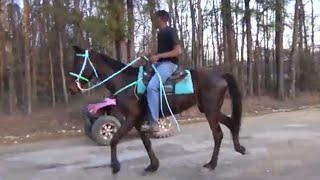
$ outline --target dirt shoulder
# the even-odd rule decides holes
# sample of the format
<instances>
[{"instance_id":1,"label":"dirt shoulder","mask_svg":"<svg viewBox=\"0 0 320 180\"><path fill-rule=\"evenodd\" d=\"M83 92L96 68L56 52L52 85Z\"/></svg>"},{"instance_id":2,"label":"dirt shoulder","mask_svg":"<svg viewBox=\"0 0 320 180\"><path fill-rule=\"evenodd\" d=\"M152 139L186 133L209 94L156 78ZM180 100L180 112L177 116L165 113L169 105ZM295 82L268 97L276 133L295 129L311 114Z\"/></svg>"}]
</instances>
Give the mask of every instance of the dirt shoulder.
<instances>
[{"instance_id":1,"label":"dirt shoulder","mask_svg":"<svg viewBox=\"0 0 320 180\"><path fill-rule=\"evenodd\" d=\"M61 107L39 111L28 116L24 114L6 115L1 114L0 139L0 145L16 144L48 140L59 139L83 136L83 122L79 113L80 105L69 107ZM315 106L320 104L320 93L316 93L314 94L301 94L295 100L287 99L283 101L279 101L274 98L266 96L256 97L248 97L243 100L243 116L249 116L258 115L280 111L292 110L310 107L311 106ZM178 119L182 121L203 117L196 107L190 109L177 116ZM226 99L223 106L223 110L226 114L230 114L230 100Z\"/></svg>"}]
</instances>

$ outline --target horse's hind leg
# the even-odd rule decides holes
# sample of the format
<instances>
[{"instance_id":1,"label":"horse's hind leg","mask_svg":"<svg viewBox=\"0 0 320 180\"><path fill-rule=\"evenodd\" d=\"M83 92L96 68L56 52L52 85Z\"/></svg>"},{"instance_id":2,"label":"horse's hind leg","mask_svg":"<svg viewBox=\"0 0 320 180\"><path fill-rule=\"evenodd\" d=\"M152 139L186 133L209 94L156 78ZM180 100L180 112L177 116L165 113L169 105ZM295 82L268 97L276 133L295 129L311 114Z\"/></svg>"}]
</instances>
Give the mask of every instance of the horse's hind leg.
<instances>
[{"instance_id":1,"label":"horse's hind leg","mask_svg":"<svg viewBox=\"0 0 320 180\"><path fill-rule=\"evenodd\" d=\"M150 161L150 165L144 170L147 172L156 172L159 167L159 161L154 152L152 148L152 145L149 137L148 137L146 132L142 131L141 132L141 127L142 123L139 123L135 125L135 127L139 133L140 135L140 137L148 154Z\"/></svg>"},{"instance_id":2,"label":"horse's hind leg","mask_svg":"<svg viewBox=\"0 0 320 180\"><path fill-rule=\"evenodd\" d=\"M246 152L246 148L240 144L239 139L239 131L237 131L233 128L232 119L233 118L231 118L226 115L222 113L220 113L220 123L224 124L225 126L229 128L232 135L233 142L235 151L241 153L243 156Z\"/></svg>"},{"instance_id":3,"label":"horse's hind leg","mask_svg":"<svg viewBox=\"0 0 320 180\"><path fill-rule=\"evenodd\" d=\"M205 114L210 126L210 128L212 132L214 140L214 147L212 157L210 161L206 164L203 166L209 169L214 170L217 165L218 157L222 140L223 138L223 133L220 126L219 122L220 114L220 109L216 107L214 111L208 112L205 113Z\"/></svg>"},{"instance_id":4,"label":"horse's hind leg","mask_svg":"<svg viewBox=\"0 0 320 180\"><path fill-rule=\"evenodd\" d=\"M112 173L115 174L119 172L120 170L120 164L117 158L117 145L120 139L128 133L133 127L133 121L128 119L122 124L118 130L114 135L110 143L111 151L111 161Z\"/></svg>"}]
</instances>

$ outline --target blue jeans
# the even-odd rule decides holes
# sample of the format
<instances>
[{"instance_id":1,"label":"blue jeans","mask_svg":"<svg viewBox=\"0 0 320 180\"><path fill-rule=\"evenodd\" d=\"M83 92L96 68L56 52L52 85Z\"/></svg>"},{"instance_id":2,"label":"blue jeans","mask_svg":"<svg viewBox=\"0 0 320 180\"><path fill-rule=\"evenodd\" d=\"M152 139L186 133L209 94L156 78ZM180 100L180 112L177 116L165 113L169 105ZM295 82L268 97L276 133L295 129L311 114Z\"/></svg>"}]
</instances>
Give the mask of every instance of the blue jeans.
<instances>
[{"instance_id":1,"label":"blue jeans","mask_svg":"<svg viewBox=\"0 0 320 180\"><path fill-rule=\"evenodd\" d=\"M147 96L149 111L149 115L148 119L153 122L157 122L159 118L159 99L160 93L159 91L160 83L159 79L158 74L155 73L148 84L147 89ZM177 69L178 65L168 61L164 62L156 62L155 66L161 78L162 83L163 83L169 78L170 78L175 71Z\"/></svg>"}]
</instances>

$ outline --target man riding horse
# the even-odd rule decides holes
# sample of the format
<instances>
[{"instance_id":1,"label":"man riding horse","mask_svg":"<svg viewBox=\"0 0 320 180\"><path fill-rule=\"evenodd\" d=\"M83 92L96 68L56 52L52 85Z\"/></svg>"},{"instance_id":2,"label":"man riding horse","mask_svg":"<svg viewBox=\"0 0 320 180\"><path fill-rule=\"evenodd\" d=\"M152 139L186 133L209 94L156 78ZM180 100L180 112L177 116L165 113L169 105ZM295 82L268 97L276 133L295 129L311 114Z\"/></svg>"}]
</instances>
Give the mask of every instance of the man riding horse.
<instances>
[{"instance_id":1,"label":"man riding horse","mask_svg":"<svg viewBox=\"0 0 320 180\"><path fill-rule=\"evenodd\" d=\"M157 76L153 76L145 89L144 82L139 82L144 75L143 66L136 68L130 66L141 58L139 58L128 64L124 64L118 60L116 60L109 56L94 50L86 50L77 46L73 46L74 50L74 57L72 71L71 73L72 77L69 89L71 93L79 93L99 86L103 84L116 98L116 107L125 119L114 135L110 143L112 172L117 174L120 170L120 163L117 157L117 146L120 141L131 129L135 127L139 133L141 139L148 154L150 165L144 170L148 172L154 172L158 170L159 166L159 160L156 156L151 144L150 138L145 130L150 131L156 131L158 127L157 121L159 117L160 101L159 94L160 80ZM231 133L235 151L244 155L247 149L239 143L239 134L242 122L242 96L239 87L233 74L227 73L222 73L210 68L198 68L196 69L186 70L188 76L182 80L178 80L172 85L174 97L169 97L168 102L171 110L168 108L164 110L163 117L167 117L171 114L177 114L197 105L200 112L204 114L208 122L213 136L214 144L211 159L203 166L211 170L216 168L221 145L223 137L222 129L220 123L228 127ZM158 53L150 57L150 61L155 65L160 75L162 83L168 82L173 77L178 65L177 57L181 52L176 33L171 27L167 26L169 16L167 12L163 11L156 12L159 30L158 36ZM227 116L221 111L227 89L229 93L231 101L231 116ZM88 83L95 76L101 81L87 89L81 88ZM151 122L149 126L140 127L144 122L146 114ZM138 97L136 92L142 95L147 88L147 99ZM132 88L133 85L137 85L136 87Z\"/></svg>"},{"instance_id":2,"label":"man riding horse","mask_svg":"<svg viewBox=\"0 0 320 180\"><path fill-rule=\"evenodd\" d=\"M153 55L149 58L150 60L155 66L159 74L155 73L148 84L147 89L147 97L148 105L149 109L147 118L150 124L146 124L142 126L141 131L151 131L156 132L160 131L159 127L157 122L159 118L159 88L160 84L159 75L161 79L161 82L165 82L169 78L170 78L177 68L178 66L178 57L182 52L182 48L181 48L176 30L171 27L167 25L170 17L168 12L164 10L160 10L156 12L156 25L159 30L157 35L158 41L158 49L157 54Z\"/></svg>"}]
</instances>

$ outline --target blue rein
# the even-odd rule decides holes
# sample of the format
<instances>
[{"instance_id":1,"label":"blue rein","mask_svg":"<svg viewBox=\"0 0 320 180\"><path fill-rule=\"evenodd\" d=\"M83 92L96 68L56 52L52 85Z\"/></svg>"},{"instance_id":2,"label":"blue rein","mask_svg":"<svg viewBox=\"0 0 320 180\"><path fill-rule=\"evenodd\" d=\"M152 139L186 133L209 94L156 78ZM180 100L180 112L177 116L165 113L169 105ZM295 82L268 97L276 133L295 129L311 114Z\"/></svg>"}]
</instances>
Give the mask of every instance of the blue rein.
<instances>
[{"instance_id":1,"label":"blue rein","mask_svg":"<svg viewBox=\"0 0 320 180\"><path fill-rule=\"evenodd\" d=\"M139 57L135 59L124 67L107 78L106 78L98 83L84 90L79 82L80 78L81 79L87 82L90 80L82 76L82 74L86 66L86 65L88 61L90 65L94 72L96 77L98 78L98 74L96 70L89 57L89 51L87 50L86 49L84 54L75 54L78 56L84 57L84 61L80 71L78 75L72 72L69 72L69 75L74 76L77 78L75 82L80 90L84 92L91 90L103 84L112 78L119 74L130 66L137 62L137 61L141 59L141 57ZM162 103L162 94L164 95L166 103L171 114L177 126L178 131L180 132L180 128L178 123L170 107L164 88L160 75L155 66L152 63L152 67L157 75L158 75L160 82L160 106L163 117L165 117L163 110ZM113 92L113 96L115 96L120 93L129 88L137 84L139 80L142 80L142 78L138 78L137 80L120 89L114 93ZM148 57L142 56L145 60L149 61Z\"/></svg>"}]
</instances>

